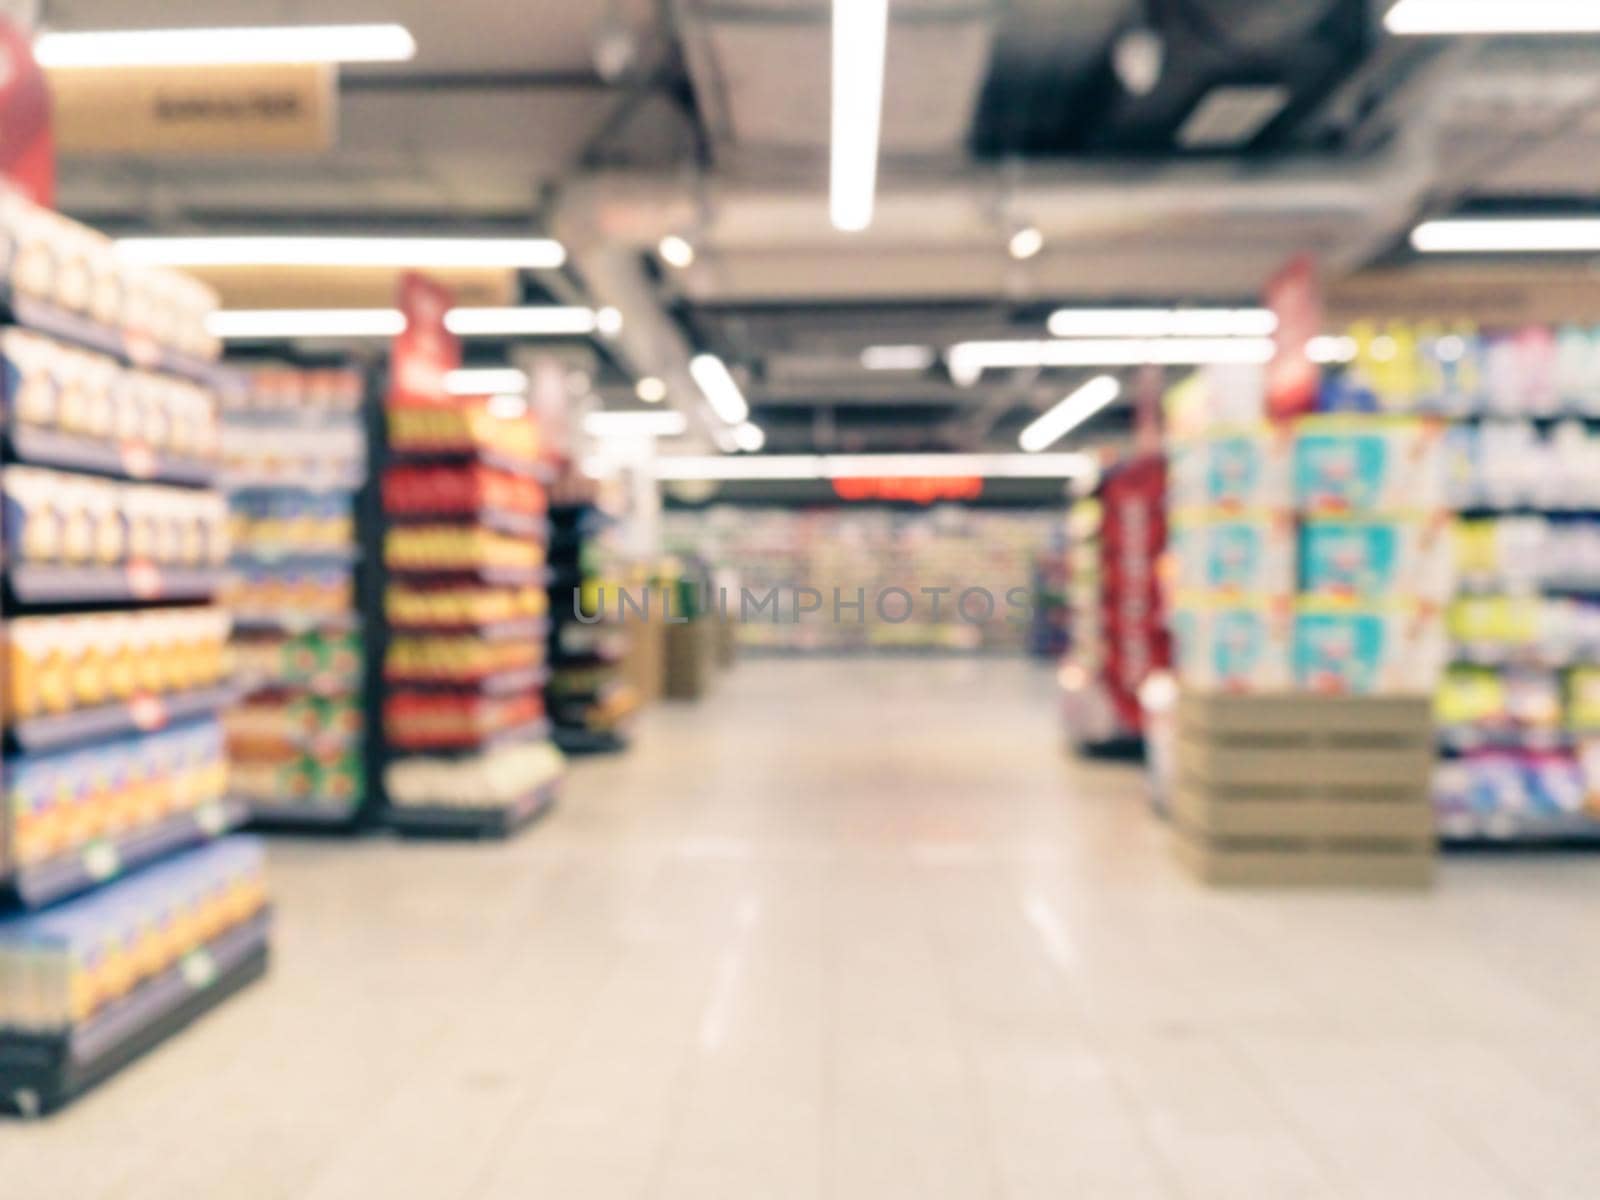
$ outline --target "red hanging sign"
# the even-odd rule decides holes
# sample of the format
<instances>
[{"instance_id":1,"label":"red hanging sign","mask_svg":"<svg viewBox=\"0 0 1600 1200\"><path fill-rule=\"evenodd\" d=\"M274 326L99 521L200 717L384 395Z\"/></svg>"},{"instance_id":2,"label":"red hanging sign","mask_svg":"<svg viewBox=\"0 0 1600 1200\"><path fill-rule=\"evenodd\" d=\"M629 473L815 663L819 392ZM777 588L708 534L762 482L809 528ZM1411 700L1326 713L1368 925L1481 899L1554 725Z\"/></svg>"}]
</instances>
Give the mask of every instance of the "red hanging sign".
<instances>
[{"instance_id":1,"label":"red hanging sign","mask_svg":"<svg viewBox=\"0 0 1600 1200\"><path fill-rule=\"evenodd\" d=\"M453 305L453 293L427 276L408 271L399 278L397 305L405 320L405 327L395 338L391 353L388 405L392 407L444 407L458 402L446 390L446 375L461 364L460 340L446 329L445 316Z\"/></svg>"},{"instance_id":2,"label":"red hanging sign","mask_svg":"<svg viewBox=\"0 0 1600 1200\"><path fill-rule=\"evenodd\" d=\"M54 208L56 176L50 93L43 73L34 58L30 36L10 20L0 16L0 175L35 203L48 208Z\"/></svg>"},{"instance_id":3,"label":"red hanging sign","mask_svg":"<svg viewBox=\"0 0 1600 1200\"><path fill-rule=\"evenodd\" d=\"M1308 253L1294 257L1269 280L1265 289L1265 303L1277 318L1274 355L1266 367L1266 405L1269 416L1286 418L1312 411L1316 405L1320 384L1320 368L1309 358L1308 347L1311 339L1320 333L1323 321L1321 291L1315 259Z\"/></svg>"},{"instance_id":4,"label":"red hanging sign","mask_svg":"<svg viewBox=\"0 0 1600 1200\"><path fill-rule=\"evenodd\" d=\"M982 496L983 484L981 477L862 477L833 479L833 490L839 498L851 501L888 501L930 504L936 501L973 500Z\"/></svg>"}]
</instances>

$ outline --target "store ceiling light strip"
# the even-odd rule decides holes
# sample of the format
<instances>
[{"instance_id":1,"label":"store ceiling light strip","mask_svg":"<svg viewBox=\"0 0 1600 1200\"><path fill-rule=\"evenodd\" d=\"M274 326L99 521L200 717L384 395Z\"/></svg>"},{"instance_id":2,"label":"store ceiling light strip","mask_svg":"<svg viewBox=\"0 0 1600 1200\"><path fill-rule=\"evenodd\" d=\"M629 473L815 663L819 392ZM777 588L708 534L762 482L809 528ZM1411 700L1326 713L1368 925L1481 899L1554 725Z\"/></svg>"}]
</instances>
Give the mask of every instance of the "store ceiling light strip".
<instances>
[{"instance_id":1,"label":"store ceiling light strip","mask_svg":"<svg viewBox=\"0 0 1600 1200\"><path fill-rule=\"evenodd\" d=\"M422 269L553 269L565 263L565 247L550 238L448 237L363 237L359 236L271 235L253 236L137 237L118 239L115 249L126 260L145 264L183 268L233 266L267 266Z\"/></svg>"},{"instance_id":2,"label":"store ceiling light strip","mask_svg":"<svg viewBox=\"0 0 1600 1200\"><path fill-rule=\"evenodd\" d=\"M1053 337L1068 338L1255 337L1270 336L1277 328L1276 316L1271 310L1260 308L1063 308L1051 313L1046 327Z\"/></svg>"},{"instance_id":3,"label":"store ceiling light strip","mask_svg":"<svg viewBox=\"0 0 1600 1200\"><path fill-rule=\"evenodd\" d=\"M397 335L406 327L403 315L396 309L277 309L271 310L221 310L210 315L207 326L212 335L225 340L384 338ZM583 336L597 331L604 322L592 309L562 306L536 306L521 308L455 308L446 313L446 327L462 337L490 337ZM511 390L526 386L525 378Z\"/></svg>"},{"instance_id":4,"label":"store ceiling light strip","mask_svg":"<svg viewBox=\"0 0 1600 1200\"><path fill-rule=\"evenodd\" d=\"M690 363L691 375L717 416L730 426L739 425L749 418L749 406L737 384L720 358L707 352L694 356Z\"/></svg>"},{"instance_id":5,"label":"store ceiling light strip","mask_svg":"<svg viewBox=\"0 0 1600 1200\"><path fill-rule=\"evenodd\" d=\"M986 369L1037 367L1073 367L1157 365L1200 365L1216 363L1266 363L1271 357L1275 346L1269 337L1241 338L1138 338L978 341L953 344L946 353L952 375L960 379L974 378Z\"/></svg>"},{"instance_id":6,"label":"store ceiling light strip","mask_svg":"<svg viewBox=\"0 0 1600 1200\"><path fill-rule=\"evenodd\" d=\"M1099 375L1083 384L1024 428L1019 437L1019 444L1025 452L1037 453L1051 446L1072 430L1081 425L1116 399L1122 390L1119 382L1110 375Z\"/></svg>"},{"instance_id":7,"label":"store ceiling light strip","mask_svg":"<svg viewBox=\"0 0 1600 1200\"><path fill-rule=\"evenodd\" d=\"M520 393L528 387L528 378L526 373L516 368L503 367L499 368L466 368L450 371L446 377L446 390L452 395L482 396L503 393Z\"/></svg>"},{"instance_id":8,"label":"store ceiling light strip","mask_svg":"<svg viewBox=\"0 0 1600 1200\"><path fill-rule=\"evenodd\" d=\"M861 353L860 359L863 369L877 371L922 371L931 366L936 357L934 349L930 346L918 344L888 344L868 346Z\"/></svg>"},{"instance_id":9,"label":"store ceiling light strip","mask_svg":"<svg viewBox=\"0 0 1600 1200\"><path fill-rule=\"evenodd\" d=\"M584 430L591 436L600 438L669 437L683 435L688 429L687 419L682 413L669 410L655 410L643 412L591 412L584 417Z\"/></svg>"},{"instance_id":10,"label":"store ceiling light strip","mask_svg":"<svg viewBox=\"0 0 1600 1200\"><path fill-rule=\"evenodd\" d=\"M368 24L87 31L48 31L35 40L34 53L40 65L47 68L119 68L161 66L398 62L411 60L418 50L414 39L404 25Z\"/></svg>"},{"instance_id":11,"label":"store ceiling light strip","mask_svg":"<svg viewBox=\"0 0 1600 1200\"><path fill-rule=\"evenodd\" d=\"M830 188L830 218L835 228L846 233L865 230L872 221L879 149L887 32L888 0L832 0L832 87Z\"/></svg>"},{"instance_id":12,"label":"store ceiling light strip","mask_svg":"<svg viewBox=\"0 0 1600 1200\"><path fill-rule=\"evenodd\" d=\"M1543 35L1600 33L1600 6L1592 0L1400 0L1385 14L1384 23L1390 33L1398 35Z\"/></svg>"},{"instance_id":13,"label":"store ceiling light strip","mask_svg":"<svg viewBox=\"0 0 1600 1200\"><path fill-rule=\"evenodd\" d=\"M651 465L657 479L672 481L804 481L847 478L920 478L953 477L1070 479L1093 474L1097 468L1093 456L1080 453L1015 454L839 455L659 456Z\"/></svg>"},{"instance_id":14,"label":"store ceiling light strip","mask_svg":"<svg viewBox=\"0 0 1600 1200\"><path fill-rule=\"evenodd\" d=\"M1413 231L1410 238L1413 248L1424 253L1584 253L1600 251L1600 218L1445 218L1421 223Z\"/></svg>"}]
</instances>

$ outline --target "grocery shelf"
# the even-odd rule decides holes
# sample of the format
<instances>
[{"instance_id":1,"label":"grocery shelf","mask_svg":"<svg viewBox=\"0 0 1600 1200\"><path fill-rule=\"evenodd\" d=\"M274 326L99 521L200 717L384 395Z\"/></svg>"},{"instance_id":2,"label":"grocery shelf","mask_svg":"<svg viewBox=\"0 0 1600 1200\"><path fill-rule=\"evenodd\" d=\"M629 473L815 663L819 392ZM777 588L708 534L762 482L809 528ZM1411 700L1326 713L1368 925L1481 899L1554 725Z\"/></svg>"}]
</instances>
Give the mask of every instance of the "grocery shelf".
<instances>
[{"instance_id":1,"label":"grocery shelf","mask_svg":"<svg viewBox=\"0 0 1600 1200\"><path fill-rule=\"evenodd\" d=\"M325 546L318 547L289 545L280 546L236 545L232 549L230 557L233 564L243 566L280 566L333 567L354 565L360 558L360 549L353 545Z\"/></svg>"},{"instance_id":2,"label":"grocery shelf","mask_svg":"<svg viewBox=\"0 0 1600 1200\"><path fill-rule=\"evenodd\" d=\"M1449 849L1492 848L1600 848L1600 813L1492 813L1476 814L1443 812L1438 815L1438 826L1441 845Z\"/></svg>"},{"instance_id":3,"label":"grocery shelf","mask_svg":"<svg viewBox=\"0 0 1600 1200\"><path fill-rule=\"evenodd\" d=\"M497 621L458 623L402 623L390 622L389 628L392 634L404 636L454 635L473 636L485 641L528 640L543 640L549 633L549 621L544 618L513 618Z\"/></svg>"},{"instance_id":4,"label":"grocery shelf","mask_svg":"<svg viewBox=\"0 0 1600 1200\"><path fill-rule=\"evenodd\" d=\"M19 749L28 752L41 752L127 734L154 732L175 723L208 715L232 703L238 696L237 685L230 683L156 696L142 696L131 701L18 720L10 726L10 737Z\"/></svg>"},{"instance_id":5,"label":"grocery shelf","mask_svg":"<svg viewBox=\"0 0 1600 1200\"><path fill-rule=\"evenodd\" d=\"M542 514L515 510L496 506L485 506L474 509L449 511L430 510L424 511L388 511L387 516L394 525L401 526L412 524L457 524L485 528L508 535L543 542L549 540L550 523Z\"/></svg>"},{"instance_id":6,"label":"grocery shelf","mask_svg":"<svg viewBox=\"0 0 1600 1200\"><path fill-rule=\"evenodd\" d=\"M120 479L178 485L211 486L218 472L215 464L178 457L150 450L141 444L97 439L31 426L13 421L5 434L14 459L25 464L93 473Z\"/></svg>"},{"instance_id":7,"label":"grocery shelf","mask_svg":"<svg viewBox=\"0 0 1600 1200\"><path fill-rule=\"evenodd\" d=\"M224 799L184 813L170 815L149 826L123 832L112 837L98 838L70 852L16 870L7 882L10 890L25 907L37 908L104 883L183 848L221 836L245 823L246 806L236 799Z\"/></svg>"},{"instance_id":8,"label":"grocery shelf","mask_svg":"<svg viewBox=\"0 0 1600 1200\"><path fill-rule=\"evenodd\" d=\"M503 746L544 740L550 736L551 724L547 717L542 716L494 731L475 735L467 739L442 742L423 742L402 740L392 735L389 740L390 758L419 757L458 757L475 755Z\"/></svg>"},{"instance_id":9,"label":"grocery shelf","mask_svg":"<svg viewBox=\"0 0 1600 1200\"><path fill-rule=\"evenodd\" d=\"M137 333L107 326L49 303L18 293L7 284L0 283L0 315L8 316L16 324L82 348L109 355L129 365L183 377L209 387L218 387L228 379L229 371L219 363L168 349Z\"/></svg>"},{"instance_id":10,"label":"grocery shelf","mask_svg":"<svg viewBox=\"0 0 1600 1200\"><path fill-rule=\"evenodd\" d=\"M114 566L68 566L48 564L12 563L6 568L6 577L16 599L25 604L64 604L116 602L146 602L208 599L220 589L225 572L221 567L174 567L137 564Z\"/></svg>"},{"instance_id":11,"label":"grocery shelf","mask_svg":"<svg viewBox=\"0 0 1600 1200\"><path fill-rule=\"evenodd\" d=\"M509 806L500 807L412 807L392 804L386 815L387 824L403 835L480 838L506 837L518 831L549 810L555 804L560 780L549 780Z\"/></svg>"},{"instance_id":12,"label":"grocery shelf","mask_svg":"<svg viewBox=\"0 0 1600 1200\"><path fill-rule=\"evenodd\" d=\"M221 476L220 487L225 494L261 492L288 492L316 496L359 492L365 485L367 480L365 471L356 474L342 475L307 480L264 475L253 475L230 471Z\"/></svg>"},{"instance_id":13,"label":"grocery shelf","mask_svg":"<svg viewBox=\"0 0 1600 1200\"><path fill-rule=\"evenodd\" d=\"M276 800L252 800L248 802L248 822L251 830L282 833L349 831L355 827L362 803L359 799L326 804L315 800L293 803Z\"/></svg>"},{"instance_id":14,"label":"grocery shelf","mask_svg":"<svg viewBox=\"0 0 1600 1200\"><path fill-rule=\"evenodd\" d=\"M549 573L543 565L532 567L496 565L480 565L451 567L398 565L390 563L385 566L390 575L415 583L448 582L469 579L491 586L513 587L522 586L540 586L547 582Z\"/></svg>"},{"instance_id":15,"label":"grocery shelf","mask_svg":"<svg viewBox=\"0 0 1600 1200\"><path fill-rule=\"evenodd\" d=\"M300 612L262 612L244 611L234 612L233 626L234 632L280 632L298 634L316 631L339 632L359 629L362 623L360 615L351 609L342 612L321 614Z\"/></svg>"},{"instance_id":16,"label":"grocery shelf","mask_svg":"<svg viewBox=\"0 0 1600 1200\"><path fill-rule=\"evenodd\" d=\"M542 686L548 678L548 670L541 662L488 673L479 677L452 679L409 677L385 673L385 684L392 688L402 690L427 691L475 691L492 696L502 696L530 690Z\"/></svg>"},{"instance_id":17,"label":"grocery shelf","mask_svg":"<svg viewBox=\"0 0 1600 1200\"><path fill-rule=\"evenodd\" d=\"M1509 749L1549 752L1572 749L1581 735L1564 729L1540 729L1521 727L1496 727L1465 725L1442 725L1437 730L1439 743L1449 752L1466 753L1482 750Z\"/></svg>"},{"instance_id":18,"label":"grocery shelf","mask_svg":"<svg viewBox=\"0 0 1600 1200\"><path fill-rule=\"evenodd\" d=\"M145 982L86 1021L63 1032L45 1033L0 1032L0 1107L29 1117L51 1112L116 1072L266 973L269 957L267 939L272 917L268 909L187 954L175 966Z\"/></svg>"},{"instance_id":19,"label":"grocery shelf","mask_svg":"<svg viewBox=\"0 0 1600 1200\"><path fill-rule=\"evenodd\" d=\"M489 446L470 444L458 444L425 448L391 446L389 464L395 466L427 466L455 462L472 462L522 478L548 483L552 477L552 469L540 462L532 462L502 453Z\"/></svg>"}]
</instances>

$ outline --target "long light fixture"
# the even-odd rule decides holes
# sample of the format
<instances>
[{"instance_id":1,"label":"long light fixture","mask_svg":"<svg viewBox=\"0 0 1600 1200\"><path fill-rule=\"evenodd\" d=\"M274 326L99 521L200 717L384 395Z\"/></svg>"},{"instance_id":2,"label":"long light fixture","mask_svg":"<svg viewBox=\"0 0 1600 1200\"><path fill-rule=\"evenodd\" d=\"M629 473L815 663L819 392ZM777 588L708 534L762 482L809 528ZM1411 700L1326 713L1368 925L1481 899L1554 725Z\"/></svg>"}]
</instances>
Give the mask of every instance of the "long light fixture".
<instances>
[{"instance_id":1,"label":"long light fixture","mask_svg":"<svg viewBox=\"0 0 1600 1200\"><path fill-rule=\"evenodd\" d=\"M447 392L454 395L481 396L508 393L522 393L527 387L529 382L526 373L517 368L506 367L502 368L465 368L453 370L447 373L445 383Z\"/></svg>"},{"instance_id":2,"label":"long light fixture","mask_svg":"<svg viewBox=\"0 0 1600 1200\"><path fill-rule=\"evenodd\" d=\"M687 431L688 423L683 413L670 410L649 411L593 412L584 417L584 430L591 436L602 438L667 437L682 435Z\"/></svg>"},{"instance_id":3,"label":"long light fixture","mask_svg":"<svg viewBox=\"0 0 1600 1200\"><path fill-rule=\"evenodd\" d=\"M301 235L255 236L137 237L118 239L116 251L127 260L152 265L186 268L213 266L296 266L300 267L454 269L554 269L564 264L566 256L562 243L550 238L334 236Z\"/></svg>"},{"instance_id":4,"label":"long light fixture","mask_svg":"<svg viewBox=\"0 0 1600 1200\"><path fill-rule=\"evenodd\" d=\"M931 346L919 344L886 344L868 346L861 353L860 359L863 369L875 371L922 371L931 366L937 356Z\"/></svg>"},{"instance_id":5,"label":"long light fixture","mask_svg":"<svg viewBox=\"0 0 1600 1200\"><path fill-rule=\"evenodd\" d=\"M712 354L702 353L691 358L690 369L692 377L717 415L730 426L737 426L749 418L749 406L737 384L721 359Z\"/></svg>"},{"instance_id":6,"label":"long light fixture","mask_svg":"<svg viewBox=\"0 0 1600 1200\"><path fill-rule=\"evenodd\" d=\"M1052 313L1046 323L1051 336L1104 338L1127 337L1269 337L1277 327L1276 315L1270 310L1261 308L1062 308Z\"/></svg>"},{"instance_id":7,"label":"long light fixture","mask_svg":"<svg viewBox=\"0 0 1600 1200\"><path fill-rule=\"evenodd\" d=\"M1024 428L1019 437L1021 450L1031 453L1040 453L1114 401L1122 391L1119 383L1113 376L1101 375L1093 378L1072 392Z\"/></svg>"},{"instance_id":8,"label":"long light fixture","mask_svg":"<svg viewBox=\"0 0 1600 1200\"><path fill-rule=\"evenodd\" d=\"M222 310L211 314L206 325L213 336L228 340L385 338L395 336L405 328L404 317L398 309L294 309L290 310ZM465 337L491 337L584 336L600 330L599 314L583 307L537 306L523 308L454 308L446 314L445 325L454 334Z\"/></svg>"},{"instance_id":9,"label":"long light fixture","mask_svg":"<svg viewBox=\"0 0 1600 1200\"><path fill-rule=\"evenodd\" d=\"M599 327L598 315L594 310L580 306L525 306L521 307L467 307L451 309L445 316L446 329L459 336L582 336L596 332Z\"/></svg>"},{"instance_id":10,"label":"long light fixture","mask_svg":"<svg viewBox=\"0 0 1600 1200\"><path fill-rule=\"evenodd\" d=\"M1600 218L1446 218L1423 222L1413 229L1410 239L1412 247L1422 253L1585 253L1600 250Z\"/></svg>"},{"instance_id":11,"label":"long light fixture","mask_svg":"<svg viewBox=\"0 0 1600 1200\"><path fill-rule=\"evenodd\" d=\"M81 31L45 32L36 39L33 52L40 65L47 68L114 68L121 67L365 62L391 62L412 60L418 50L414 38L404 26L389 23L263 27L185 28L127 31Z\"/></svg>"},{"instance_id":12,"label":"long light fixture","mask_svg":"<svg viewBox=\"0 0 1600 1200\"><path fill-rule=\"evenodd\" d=\"M835 228L846 233L865 230L872 221L879 149L887 33L888 0L832 0L832 88L830 190L830 219Z\"/></svg>"},{"instance_id":13,"label":"long light fixture","mask_svg":"<svg viewBox=\"0 0 1600 1200\"><path fill-rule=\"evenodd\" d=\"M1400 0L1385 14L1384 23L1389 32L1398 35L1543 35L1600 33L1600 9L1590 0Z\"/></svg>"},{"instance_id":14,"label":"long light fixture","mask_svg":"<svg viewBox=\"0 0 1600 1200\"><path fill-rule=\"evenodd\" d=\"M765 444L766 439L764 431L757 425L749 421L745 421L733 428L732 432L734 444L739 450L753 453L761 450Z\"/></svg>"},{"instance_id":15,"label":"long light fixture","mask_svg":"<svg viewBox=\"0 0 1600 1200\"><path fill-rule=\"evenodd\" d=\"M850 478L940 478L955 477L1067 479L1092 475L1098 468L1092 455L1079 453L1013 454L936 454L701 456L663 455L652 462L654 476L660 480L704 481L771 480L816 480Z\"/></svg>"},{"instance_id":16,"label":"long light fixture","mask_svg":"<svg viewBox=\"0 0 1600 1200\"><path fill-rule=\"evenodd\" d=\"M1200 365L1216 363L1266 363L1275 351L1272 339L1264 337L1237 337L1233 338L1123 338L957 342L948 349L945 357L952 376L959 383L974 383L986 369L1002 368L1161 365Z\"/></svg>"},{"instance_id":17,"label":"long light fixture","mask_svg":"<svg viewBox=\"0 0 1600 1200\"><path fill-rule=\"evenodd\" d=\"M207 317L207 328L211 335L224 340L256 340L312 338L383 338L396 336L406 328L405 318L398 309L350 309L312 310L226 310L214 312Z\"/></svg>"}]
</instances>

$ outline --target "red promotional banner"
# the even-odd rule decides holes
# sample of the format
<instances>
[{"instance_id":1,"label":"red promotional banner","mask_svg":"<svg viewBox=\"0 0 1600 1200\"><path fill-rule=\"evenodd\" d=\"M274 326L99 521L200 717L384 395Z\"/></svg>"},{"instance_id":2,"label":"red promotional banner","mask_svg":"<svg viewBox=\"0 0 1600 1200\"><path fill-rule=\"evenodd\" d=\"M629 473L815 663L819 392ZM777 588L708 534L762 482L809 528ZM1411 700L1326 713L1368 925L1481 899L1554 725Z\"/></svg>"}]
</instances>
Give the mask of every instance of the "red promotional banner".
<instances>
[{"instance_id":1,"label":"red promotional banner","mask_svg":"<svg viewBox=\"0 0 1600 1200\"><path fill-rule=\"evenodd\" d=\"M446 375L461 364L460 340L446 329L445 316L453 304L453 294L447 289L422 274L407 272L399 280L397 304L406 321L405 329L396 337L392 347L388 403L390 407L440 407L456 403L446 389Z\"/></svg>"},{"instance_id":2,"label":"red promotional banner","mask_svg":"<svg viewBox=\"0 0 1600 1200\"><path fill-rule=\"evenodd\" d=\"M30 36L11 21L0 16L0 175L35 203L53 209L55 200L55 152L51 116L51 99L46 80L33 55Z\"/></svg>"},{"instance_id":3,"label":"red promotional banner","mask_svg":"<svg viewBox=\"0 0 1600 1200\"><path fill-rule=\"evenodd\" d=\"M1310 254L1302 254L1291 259L1265 286L1265 304L1277 317L1274 354L1266 369L1266 405L1269 416L1284 418L1311 411L1315 408L1320 384L1320 369L1308 356L1309 341L1320 333L1323 321L1322 300L1316 262Z\"/></svg>"}]
</instances>

